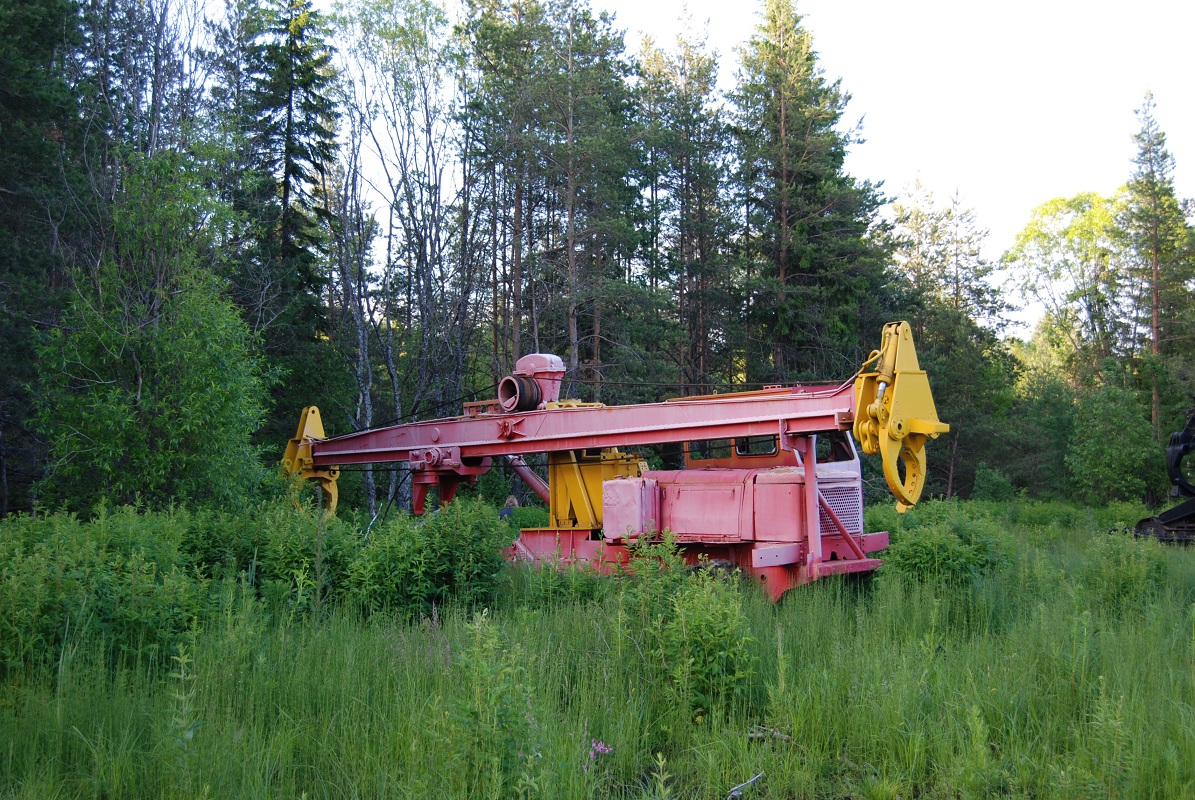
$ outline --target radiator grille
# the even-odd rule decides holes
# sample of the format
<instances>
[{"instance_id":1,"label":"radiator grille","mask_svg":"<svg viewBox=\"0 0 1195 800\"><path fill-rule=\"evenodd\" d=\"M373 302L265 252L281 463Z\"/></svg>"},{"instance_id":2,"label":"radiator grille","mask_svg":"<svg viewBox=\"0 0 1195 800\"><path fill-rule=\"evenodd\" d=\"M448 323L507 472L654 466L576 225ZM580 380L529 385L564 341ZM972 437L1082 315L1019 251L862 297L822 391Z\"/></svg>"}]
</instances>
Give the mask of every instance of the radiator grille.
<instances>
[{"instance_id":1,"label":"radiator grille","mask_svg":"<svg viewBox=\"0 0 1195 800\"><path fill-rule=\"evenodd\" d=\"M855 484L847 486L831 486L820 489L822 494L848 532L855 534L863 534L863 518L861 486ZM822 535L833 535L838 533L838 529L823 508L818 508Z\"/></svg>"}]
</instances>

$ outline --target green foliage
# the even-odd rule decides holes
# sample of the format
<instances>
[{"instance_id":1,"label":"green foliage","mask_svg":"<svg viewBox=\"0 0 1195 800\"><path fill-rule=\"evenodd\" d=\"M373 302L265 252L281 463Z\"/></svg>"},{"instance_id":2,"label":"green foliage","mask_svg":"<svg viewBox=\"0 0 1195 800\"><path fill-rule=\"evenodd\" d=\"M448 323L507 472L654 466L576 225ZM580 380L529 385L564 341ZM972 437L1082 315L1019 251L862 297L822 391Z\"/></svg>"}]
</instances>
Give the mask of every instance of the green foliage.
<instances>
[{"instance_id":1,"label":"green foliage","mask_svg":"<svg viewBox=\"0 0 1195 800\"><path fill-rule=\"evenodd\" d=\"M1001 437L1009 443L998 463L1008 474L1017 488L1034 497L1064 498L1070 495L1071 483L1065 460L1067 449L1074 434L1076 409L1076 391L1066 378L1065 355L1058 339L1061 334L1046 318L1039 324L1032 340L1027 343L1012 342L1012 350L1022 368L1016 387L1014 404L1008 416L1009 434Z\"/></svg>"},{"instance_id":2,"label":"green foliage","mask_svg":"<svg viewBox=\"0 0 1195 800\"><path fill-rule=\"evenodd\" d=\"M539 774L544 770L542 747L523 655L517 645L508 648L501 642L499 633L484 610L467 625L468 640L457 660L454 671L463 689L457 696L444 751L465 784L478 790L487 798L536 797Z\"/></svg>"},{"instance_id":3,"label":"green foliage","mask_svg":"<svg viewBox=\"0 0 1195 800\"><path fill-rule=\"evenodd\" d=\"M971 495L973 499L1003 502L1014 499L1016 492L1011 480L1004 472L988 467L985 463L981 463L976 467L974 487Z\"/></svg>"},{"instance_id":4,"label":"green foliage","mask_svg":"<svg viewBox=\"0 0 1195 800\"><path fill-rule=\"evenodd\" d=\"M63 647L85 634L102 636L119 660L165 661L196 620L204 616L210 608L210 580L197 571L181 548L181 519L172 515L146 517L127 507L112 513L101 507L95 520L86 524L73 515L58 514L36 520L21 516L6 523L0 541L0 671L55 658Z\"/></svg>"},{"instance_id":5,"label":"green foliage","mask_svg":"<svg viewBox=\"0 0 1195 800\"><path fill-rule=\"evenodd\" d=\"M754 669L752 644L737 582L711 569L687 569L671 535L666 532L659 543L641 539L632 546L632 553L617 602L620 636L624 636L643 657L650 692L659 693L659 700L672 711L665 725L682 727L691 719L704 717L719 703L730 702L744 695Z\"/></svg>"},{"instance_id":6,"label":"green foliage","mask_svg":"<svg viewBox=\"0 0 1195 800\"><path fill-rule=\"evenodd\" d=\"M737 108L735 153L740 170L734 191L748 214L742 244L750 280L742 306L749 309L748 331L742 342L747 373L751 380L790 380L801 374L825 378L840 373L838 355L853 349L848 361L865 352L864 338L879 330L884 305L894 296L883 243L870 234L880 203L876 186L846 174L843 163L852 137L839 128L849 97L839 81L828 80L818 64L811 33L803 24L792 0L766 0L761 24L742 48L738 84L730 98Z\"/></svg>"},{"instance_id":7,"label":"green foliage","mask_svg":"<svg viewBox=\"0 0 1195 800\"><path fill-rule=\"evenodd\" d=\"M1084 393L1079 399L1074 434L1066 458L1077 496L1090 504L1101 504L1113 500L1143 500L1149 492L1158 497L1162 489L1162 449L1153 437L1146 411L1140 405L1134 392L1111 385L1106 385Z\"/></svg>"},{"instance_id":8,"label":"green foliage","mask_svg":"<svg viewBox=\"0 0 1195 800\"><path fill-rule=\"evenodd\" d=\"M113 247L92 274L78 274L78 289L60 327L53 329L37 350L43 366L38 424L49 440L52 464L42 490L50 503L84 511L102 500L118 503L142 502L157 508L172 503L238 504L257 488L263 474L250 438L264 417L264 378L251 335L207 268L220 257L211 231L201 231L199 222L219 211L203 193L203 175L180 157L165 155L132 163L112 213Z\"/></svg>"},{"instance_id":9,"label":"green foliage","mask_svg":"<svg viewBox=\"0 0 1195 800\"><path fill-rule=\"evenodd\" d=\"M1007 554L997 525L987 516L973 516L960 509L957 503L939 503L921 506L905 515L900 524L890 530L891 545L884 555L883 574L912 579L919 582L959 587L972 585L977 579L994 571L1007 563Z\"/></svg>"},{"instance_id":10,"label":"green foliage","mask_svg":"<svg viewBox=\"0 0 1195 800\"><path fill-rule=\"evenodd\" d=\"M293 613L318 610L326 600L338 600L347 592L350 564L357 554L358 536L342 518L328 517L321 510L311 507L298 508L292 503L277 503L260 510L260 538L255 556L259 558L258 578L263 588L263 593L272 608L278 612L285 606Z\"/></svg>"},{"instance_id":11,"label":"green foliage","mask_svg":"<svg viewBox=\"0 0 1195 800\"><path fill-rule=\"evenodd\" d=\"M386 610L405 615L431 614L433 607L454 600L467 605L478 604L490 598L496 589L502 565L501 549L509 546L515 535L493 508L479 501L459 500L421 518L401 516L372 531L348 566L348 593L355 604L369 612Z\"/></svg>"},{"instance_id":12,"label":"green foliage","mask_svg":"<svg viewBox=\"0 0 1195 800\"><path fill-rule=\"evenodd\" d=\"M1104 370L1106 360L1114 355L1124 333L1124 321L1116 313L1124 300L1127 278L1124 270L1126 258L1116 226L1116 219L1121 210L1122 198L1105 198L1087 191L1072 198L1056 198L1035 208L1031 219L1004 258L1006 264L1022 285L1023 291L1043 305L1049 318L1065 333L1062 339L1068 370L1080 383L1087 383Z\"/></svg>"},{"instance_id":13,"label":"green foliage","mask_svg":"<svg viewBox=\"0 0 1195 800\"><path fill-rule=\"evenodd\" d=\"M1096 535L1089 554L1078 574L1077 589L1085 605L1113 612L1140 608L1150 601L1157 598L1163 589L1167 575L1167 560L1164 546L1154 540L1134 537L1131 528L1119 528L1110 533Z\"/></svg>"},{"instance_id":14,"label":"green foliage","mask_svg":"<svg viewBox=\"0 0 1195 800\"><path fill-rule=\"evenodd\" d=\"M735 652L724 628L737 626L752 639L749 686L704 715L648 649L645 633L627 637L632 605L612 596L528 608L516 602L471 619L451 604L418 621L380 615L364 621L354 608L333 608L318 617L270 618L244 582L215 584L199 628L184 631L168 658L112 659L113 643L96 621L0 679L0 793L16 796L299 796L350 784L366 796L625 798L718 796L762 771L749 793L795 797L1124 798L1186 797L1195 779L1195 736L1186 713L1195 696L1190 660L1195 656L1195 567L1186 551L1105 533L1108 520L1138 512L1128 505L1094 510L1057 503L930 503L908 514L910 530L965 519L982 522L1016 543L1010 565L967 587L884 580L862 584L826 579L792 592L779 605L709 576L644 571L663 631L673 620L675 646L702 663L687 636L724 642L710 653ZM25 546L73 525L84 527L100 551L136 547L165 564L177 544L219 524L217 516L120 513L106 514L104 526L60 516L0 523L0 541ZM723 589L742 615L706 616L711 590L720 609ZM632 589L631 576L610 582L619 591ZM1103 583L1121 587L1103 599Z\"/></svg>"},{"instance_id":15,"label":"green foliage","mask_svg":"<svg viewBox=\"0 0 1195 800\"><path fill-rule=\"evenodd\" d=\"M506 519L509 524L516 529L546 527L549 521L549 515L546 507L538 505L530 505L514 508L511 514Z\"/></svg>"},{"instance_id":16,"label":"green foliage","mask_svg":"<svg viewBox=\"0 0 1195 800\"><path fill-rule=\"evenodd\" d=\"M0 130L4 133L0 154L0 296L0 518L13 509L27 509L33 506L29 491L41 468L41 443L31 434L35 392L40 367L33 349L38 327L56 319L64 303L62 287L54 278L62 268L63 248L48 247L50 242L68 240L79 223L67 184L77 176L75 131L83 123L70 87L58 67L61 53L78 42L79 6L69 0L32 0L0 6L0 73L4 84L0 94Z\"/></svg>"},{"instance_id":17,"label":"green foliage","mask_svg":"<svg viewBox=\"0 0 1195 800\"><path fill-rule=\"evenodd\" d=\"M604 575L589 565L569 564L565 566L547 563L532 566L519 563L507 567L502 573L503 579L499 588L499 594L510 606L529 608L551 607L566 604L586 603L609 597L616 589L616 583L609 575Z\"/></svg>"},{"instance_id":18,"label":"green foliage","mask_svg":"<svg viewBox=\"0 0 1195 800\"><path fill-rule=\"evenodd\" d=\"M630 628L639 631L647 629L687 579L688 572L673 535L666 530L659 541L653 541L647 537L641 537L630 544L630 559L623 576L624 584L620 593L620 607L623 613L629 614L632 621Z\"/></svg>"},{"instance_id":19,"label":"green foliage","mask_svg":"<svg viewBox=\"0 0 1195 800\"><path fill-rule=\"evenodd\" d=\"M943 494L949 498L966 492L974 483L978 462L1000 463L1004 455L1008 414L1013 402L1013 387L1018 365L992 329L981 326L964 311L949 305L929 305L919 316L914 334L922 369L929 375L939 418L951 424L951 431L928 444L930 481L926 491Z\"/></svg>"},{"instance_id":20,"label":"green foliage","mask_svg":"<svg viewBox=\"0 0 1195 800\"><path fill-rule=\"evenodd\" d=\"M702 714L710 712L716 702L733 702L745 693L755 668L755 658L751 649L752 641L737 584L706 569L693 574L670 599L664 614L656 619L658 635L653 654L657 665L667 677L669 699L683 708L690 708Z\"/></svg>"}]
</instances>

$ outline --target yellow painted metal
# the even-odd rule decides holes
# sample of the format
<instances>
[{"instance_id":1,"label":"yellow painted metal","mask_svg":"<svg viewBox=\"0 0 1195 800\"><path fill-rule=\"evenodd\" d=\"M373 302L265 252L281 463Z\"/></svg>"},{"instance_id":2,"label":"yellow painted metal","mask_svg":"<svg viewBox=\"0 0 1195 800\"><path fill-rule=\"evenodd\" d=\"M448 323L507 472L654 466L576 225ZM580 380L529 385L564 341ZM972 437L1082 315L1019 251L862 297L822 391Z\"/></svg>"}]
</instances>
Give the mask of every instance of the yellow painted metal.
<instances>
[{"instance_id":1,"label":"yellow painted metal","mask_svg":"<svg viewBox=\"0 0 1195 800\"><path fill-rule=\"evenodd\" d=\"M647 467L636 455L623 453L614 448L608 448L595 455L584 451L570 451L549 453L550 518L548 527L560 529L590 530L602 528L602 482L619 477L639 477Z\"/></svg>"},{"instance_id":2,"label":"yellow painted metal","mask_svg":"<svg viewBox=\"0 0 1195 800\"><path fill-rule=\"evenodd\" d=\"M316 406L309 406L303 409L295 437L290 440L281 463L282 472L285 477L299 477L318 481L325 494L326 507L329 514L334 513L338 500L337 479L340 473L340 467L314 468L311 449L312 442L326 438L319 410Z\"/></svg>"},{"instance_id":3,"label":"yellow painted metal","mask_svg":"<svg viewBox=\"0 0 1195 800\"><path fill-rule=\"evenodd\" d=\"M545 408L550 410L555 409L588 408L601 408L605 407L605 403L595 402L586 402L576 399L563 399L558 401L546 403Z\"/></svg>"},{"instance_id":4,"label":"yellow painted metal","mask_svg":"<svg viewBox=\"0 0 1195 800\"><path fill-rule=\"evenodd\" d=\"M879 351L873 351L863 368L875 365L875 372L862 372L856 377L854 388L856 403L855 435L865 453L880 454L885 478L897 501L897 511L904 512L916 504L923 490L926 476L925 441L949 430L949 425L939 421L926 373L920 369L909 323L900 322L884 325Z\"/></svg>"}]
</instances>

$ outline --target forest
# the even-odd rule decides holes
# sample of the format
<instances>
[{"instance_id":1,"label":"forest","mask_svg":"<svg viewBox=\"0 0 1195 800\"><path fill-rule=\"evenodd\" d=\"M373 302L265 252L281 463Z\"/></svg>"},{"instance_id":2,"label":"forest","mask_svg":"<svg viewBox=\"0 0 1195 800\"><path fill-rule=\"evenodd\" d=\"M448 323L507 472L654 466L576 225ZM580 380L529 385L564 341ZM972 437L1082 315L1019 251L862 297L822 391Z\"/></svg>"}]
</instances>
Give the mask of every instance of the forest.
<instances>
[{"instance_id":1,"label":"forest","mask_svg":"<svg viewBox=\"0 0 1195 800\"><path fill-rule=\"evenodd\" d=\"M862 131L847 125L848 88L820 69L814 39L791 0L763 0L756 32L736 53L717 58L698 31L630 53L617 21L584 0L346 0L318 8L306 0L228 0L220 7L182 0L29 0L0 7L0 516L39 509L89 511L95 504L240 508L269 489L277 460L303 406L319 403L332 433L458 413L461 402L493 396L496 383L525 352L557 352L567 365L565 396L618 404L793 381L847 379L875 346L883 321L909 319L948 433L930 448L930 496L1162 502L1168 488L1162 464L1163 440L1182 425L1195 387L1195 238L1149 92L1137 112L1136 153L1116 194L1045 198L1000 260L984 257L987 232L962 197L936 198L919 185L895 191L845 171L845 156ZM345 490L346 502L371 512L410 493L402 471L364 471ZM1029 304L1042 313L1030 335L1010 335L1010 313ZM736 76L731 92L716 88L720 71Z\"/></svg>"},{"instance_id":2,"label":"forest","mask_svg":"<svg viewBox=\"0 0 1195 800\"><path fill-rule=\"evenodd\" d=\"M1120 190L1042 200L1015 239L994 249L962 186L950 198L849 174L847 155L861 140L848 88L820 67L814 37L791 0L761 0L756 31L734 54L716 55L700 30L630 52L617 20L582 0L23 0L0 3L0 798L737 798L782 800L1195 798L1195 551L1133 535L1136 521L1167 500L1164 442L1185 423L1195 387L1195 205L1180 198L1155 101L1145 86ZM503 561L519 529L547 526L546 507L496 508L518 483L497 467L434 514L410 516L411 473L385 465L344 473L335 516L279 475L278 462L305 405L318 404L330 434L459 414L463 403L491 398L520 355L545 351L564 360L564 396L616 405L802 381L847 381L877 347L884 322L908 320L947 433L928 445L928 487L919 506L900 515L875 464L864 461L865 530L889 537L876 572L821 577L773 602L752 582L706 561L690 565L671 532L627 543L625 569ZM1028 332L1013 323L1030 310L1041 320ZM654 469L676 453L644 451Z\"/></svg>"}]
</instances>

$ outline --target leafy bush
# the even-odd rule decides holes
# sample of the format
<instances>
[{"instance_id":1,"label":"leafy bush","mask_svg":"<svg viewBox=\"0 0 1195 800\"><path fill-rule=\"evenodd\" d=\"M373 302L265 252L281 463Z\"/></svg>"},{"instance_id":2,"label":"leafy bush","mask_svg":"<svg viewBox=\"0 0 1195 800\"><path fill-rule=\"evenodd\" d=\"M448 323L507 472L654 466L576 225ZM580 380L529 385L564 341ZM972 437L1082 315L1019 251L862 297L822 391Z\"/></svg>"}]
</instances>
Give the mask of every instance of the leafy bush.
<instances>
[{"instance_id":1,"label":"leafy bush","mask_svg":"<svg viewBox=\"0 0 1195 800\"><path fill-rule=\"evenodd\" d=\"M990 468L985 464L979 464L976 470L974 487L972 493L973 499L1004 502L1014 499L1016 493L1011 480L1005 473L997 469Z\"/></svg>"},{"instance_id":2,"label":"leafy bush","mask_svg":"<svg viewBox=\"0 0 1195 800\"><path fill-rule=\"evenodd\" d=\"M608 596L615 585L613 580L588 564L570 564L563 566L547 563L533 565L525 564L510 565L502 571L504 582L500 592L509 603L523 607L537 608L564 603L587 602L601 599Z\"/></svg>"},{"instance_id":3,"label":"leafy bush","mask_svg":"<svg viewBox=\"0 0 1195 800\"><path fill-rule=\"evenodd\" d=\"M322 511L312 508L297 508L292 504L281 502L259 509L260 524L259 579L270 603L277 611L280 601L288 598L292 601L308 587L304 596L306 605L317 606L325 601L341 598L347 589L347 576L358 538L348 523L337 517L327 517Z\"/></svg>"},{"instance_id":4,"label":"leafy bush","mask_svg":"<svg viewBox=\"0 0 1195 800\"><path fill-rule=\"evenodd\" d=\"M752 641L737 584L715 570L688 570L672 536L666 531L661 541L651 543L644 538L632 545L632 553L618 600L619 633L631 639L633 650L644 655L649 687L663 704L682 718L708 713L716 701L730 699L744 691L755 666L750 647Z\"/></svg>"},{"instance_id":5,"label":"leafy bush","mask_svg":"<svg viewBox=\"0 0 1195 800\"><path fill-rule=\"evenodd\" d=\"M512 513L506 519L515 529L546 527L550 518L547 509L542 506L523 506L512 509Z\"/></svg>"},{"instance_id":6,"label":"leafy bush","mask_svg":"<svg viewBox=\"0 0 1195 800\"><path fill-rule=\"evenodd\" d=\"M1066 458L1077 494L1084 501L1094 505L1102 505L1111 500L1142 500L1149 492L1160 494L1164 488L1164 474L1161 450L1152 437L1148 412L1133 392L1113 386L1104 386L1085 394L1083 401L1078 407L1075 431Z\"/></svg>"},{"instance_id":7,"label":"leafy bush","mask_svg":"<svg viewBox=\"0 0 1195 800\"><path fill-rule=\"evenodd\" d=\"M475 796L498 798L537 795L536 787L545 768L538 722L534 713L531 690L523 658L517 646L505 647L487 613L482 612L468 624L469 640L454 663L463 692L458 693L452 709L450 734L444 738L443 749L448 760Z\"/></svg>"},{"instance_id":8,"label":"leafy bush","mask_svg":"<svg viewBox=\"0 0 1195 800\"><path fill-rule=\"evenodd\" d=\"M622 575L623 584L620 588L620 607L632 616L632 629L647 629L670 601L672 597L688 577L688 573L674 536L666 530L659 541L652 541L645 537L641 537L630 544L630 560Z\"/></svg>"},{"instance_id":9,"label":"leafy bush","mask_svg":"<svg viewBox=\"0 0 1195 800\"><path fill-rule=\"evenodd\" d=\"M53 658L66 640L86 631L104 636L117 657L147 656L151 659L165 660L196 619L206 614L211 604L211 580L194 569L180 545L187 515L181 512L143 515L128 507L111 513L101 507L95 520L86 524L71 514L54 514L36 520L23 516L6 522L0 542L0 667L12 669L34 660Z\"/></svg>"},{"instance_id":10,"label":"leafy bush","mask_svg":"<svg viewBox=\"0 0 1195 800\"><path fill-rule=\"evenodd\" d=\"M265 503L238 513L229 513L217 510L202 510L175 514L182 527L180 547L188 555L194 565L201 568L214 578L235 577L244 572L256 573L261 557L263 526L262 521L268 516L270 508Z\"/></svg>"},{"instance_id":11,"label":"leafy bush","mask_svg":"<svg viewBox=\"0 0 1195 800\"><path fill-rule=\"evenodd\" d=\"M702 571L690 576L672 597L666 614L660 618L655 654L659 667L667 677L671 698L682 706L708 712L717 700L735 698L743 693L754 670L755 659L750 649L752 642L738 587L711 571Z\"/></svg>"},{"instance_id":12,"label":"leafy bush","mask_svg":"<svg viewBox=\"0 0 1195 800\"><path fill-rule=\"evenodd\" d=\"M202 168L178 154L163 151L159 156L131 159L111 208L111 240L100 261L75 283L74 299L63 314L63 324L50 330L36 352L41 365L36 423L49 442L50 465L41 489L43 499L77 510L89 508L105 497L163 508L178 501L239 506L266 475L251 436L264 420L268 376L257 352L258 343L217 277L223 251L214 240L229 210L210 200Z\"/></svg>"},{"instance_id":13,"label":"leafy bush","mask_svg":"<svg viewBox=\"0 0 1195 800\"><path fill-rule=\"evenodd\" d=\"M1134 528L1139 520L1153 516L1158 511L1151 511L1139 502L1111 502L1105 507L1093 509L1093 516L1096 522L1097 530L1101 532L1119 528Z\"/></svg>"},{"instance_id":14,"label":"leafy bush","mask_svg":"<svg viewBox=\"0 0 1195 800\"><path fill-rule=\"evenodd\" d=\"M353 557L348 567L348 593L358 606L367 611L391 610L406 614L430 613L432 606L453 598L468 604L475 604L490 597L494 592L502 565L501 549L510 545L513 535L509 526L498 518L496 510L481 502L462 499L421 518L402 516L375 530Z\"/></svg>"},{"instance_id":15,"label":"leafy bush","mask_svg":"<svg viewBox=\"0 0 1195 800\"><path fill-rule=\"evenodd\" d=\"M1093 517L1089 509L1069 503L1054 501L1025 501L1007 504L1003 510L1004 519L1010 524L1020 525L1028 527L1042 527L1055 526L1068 529L1086 529L1091 525Z\"/></svg>"},{"instance_id":16,"label":"leafy bush","mask_svg":"<svg viewBox=\"0 0 1195 800\"><path fill-rule=\"evenodd\" d=\"M891 545L885 554L883 570L886 574L908 577L923 583L938 582L949 585L969 585L979 577L1000 567L1008 560L999 538L999 529L991 519L985 516L971 517L955 503L924 504L906 515L902 525L891 530Z\"/></svg>"}]
</instances>

